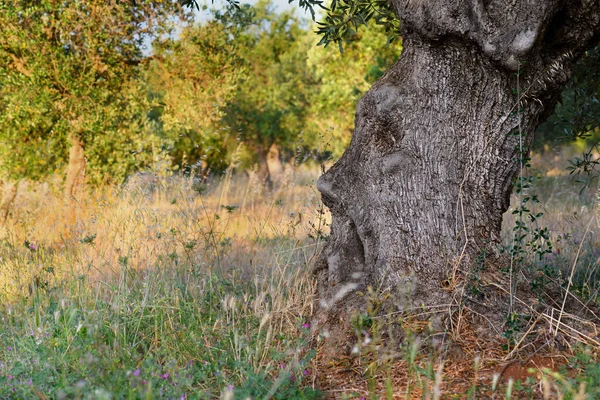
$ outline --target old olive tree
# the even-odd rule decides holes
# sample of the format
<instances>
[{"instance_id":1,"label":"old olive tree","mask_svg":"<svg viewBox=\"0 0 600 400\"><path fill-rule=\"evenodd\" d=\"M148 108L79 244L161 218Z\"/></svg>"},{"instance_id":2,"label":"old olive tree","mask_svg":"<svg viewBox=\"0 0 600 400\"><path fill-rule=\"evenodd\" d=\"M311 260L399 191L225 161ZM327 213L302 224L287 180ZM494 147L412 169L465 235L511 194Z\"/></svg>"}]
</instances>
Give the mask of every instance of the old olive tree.
<instances>
[{"instance_id":1,"label":"old olive tree","mask_svg":"<svg viewBox=\"0 0 600 400\"><path fill-rule=\"evenodd\" d=\"M503 282L503 274L498 272L507 262L499 253L501 223L520 167L520 154L527 151L535 129L553 110L577 60L600 40L600 0L397 0L364 2L347 0L334 2L320 27L326 41L338 41L354 31L357 20L375 18L394 29L389 13L395 13L404 45L401 57L359 102L356 112L354 135L345 153L318 181L317 186L333 217L331 236L316 267L321 311L317 313L334 326L355 310L365 310L366 296L361 295L369 285L392 295L394 308L425 307L446 304L462 289L476 263L485 265L485 282ZM489 314L497 313L499 306L484 298L479 302L487 305Z\"/></svg>"}]
</instances>

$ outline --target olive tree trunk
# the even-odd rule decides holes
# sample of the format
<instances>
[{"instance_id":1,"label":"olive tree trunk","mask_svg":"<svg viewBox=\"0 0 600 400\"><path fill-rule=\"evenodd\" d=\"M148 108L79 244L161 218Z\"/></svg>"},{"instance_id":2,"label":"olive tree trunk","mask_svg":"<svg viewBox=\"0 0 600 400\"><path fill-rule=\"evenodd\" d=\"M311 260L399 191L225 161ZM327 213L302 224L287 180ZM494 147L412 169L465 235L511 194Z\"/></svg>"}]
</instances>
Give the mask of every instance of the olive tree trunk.
<instances>
[{"instance_id":1,"label":"olive tree trunk","mask_svg":"<svg viewBox=\"0 0 600 400\"><path fill-rule=\"evenodd\" d=\"M76 198L80 194L85 182L85 175L86 163L84 146L81 140L77 134L72 134L70 138L69 160L67 168L67 172L64 190L65 197L69 200Z\"/></svg>"},{"instance_id":2,"label":"olive tree trunk","mask_svg":"<svg viewBox=\"0 0 600 400\"><path fill-rule=\"evenodd\" d=\"M274 187L278 187L281 183L283 177L284 169L283 164L281 159L280 148L277 144L273 143L270 147L266 157L266 162L268 170L268 178Z\"/></svg>"},{"instance_id":3,"label":"olive tree trunk","mask_svg":"<svg viewBox=\"0 0 600 400\"><path fill-rule=\"evenodd\" d=\"M3 186L3 193L0 204L0 225L5 225L18 193L18 187L21 181L14 182L6 181Z\"/></svg>"},{"instance_id":4,"label":"olive tree trunk","mask_svg":"<svg viewBox=\"0 0 600 400\"><path fill-rule=\"evenodd\" d=\"M527 0L391 0L403 27L403 52L400 59L358 103L352 141L340 160L318 180L317 186L332 214L332 234L315 269L318 279L319 316L327 315L327 320L334 325L354 310L364 310L366 299L359 294L369 285L392 294L398 308L447 304L456 293L459 276L468 276L478 256L486 255L485 268L492 277L503 264L498 252L502 215L507 210L514 180L520 168L520 151L527 151L535 129L552 111L575 61L589 48L598 42L600 7L598 0Z\"/></svg>"}]
</instances>

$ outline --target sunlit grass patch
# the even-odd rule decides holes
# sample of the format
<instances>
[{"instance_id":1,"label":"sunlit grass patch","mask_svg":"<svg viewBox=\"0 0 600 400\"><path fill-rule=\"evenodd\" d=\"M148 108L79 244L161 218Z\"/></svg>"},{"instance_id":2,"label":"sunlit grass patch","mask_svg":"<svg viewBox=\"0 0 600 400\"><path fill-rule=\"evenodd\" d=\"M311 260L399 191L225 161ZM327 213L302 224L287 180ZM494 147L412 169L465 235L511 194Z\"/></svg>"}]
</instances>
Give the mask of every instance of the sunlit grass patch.
<instances>
[{"instance_id":1,"label":"sunlit grass patch","mask_svg":"<svg viewBox=\"0 0 600 400\"><path fill-rule=\"evenodd\" d=\"M237 397L314 398L320 396L312 386L311 355L305 345L308 335L306 325L311 317L314 288L309 264L320 246L319 236L308 237L318 204L316 195L309 186L290 185L257 198L247 198L232 182L225 193L222 182L201 195L187 182L173 178L148 191L110 189L100 195L90 196L73 205L51 195L32 210L15 209L5 232L0 263L2 294L0 341L0 396L23 398L213 398L232 393ZM65 229L52 228L73 223Z\"/></svg>"}]
</instances>

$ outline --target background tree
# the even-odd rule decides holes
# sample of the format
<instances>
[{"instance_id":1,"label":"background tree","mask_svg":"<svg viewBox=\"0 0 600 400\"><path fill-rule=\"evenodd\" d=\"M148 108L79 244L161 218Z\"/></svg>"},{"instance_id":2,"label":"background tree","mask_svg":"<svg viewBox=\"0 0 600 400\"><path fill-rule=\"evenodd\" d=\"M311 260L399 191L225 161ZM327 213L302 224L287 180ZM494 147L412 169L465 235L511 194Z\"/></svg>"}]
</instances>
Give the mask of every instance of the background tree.
<instances>
[{"instance_id":1,"label":"background tree","mask_svg":"<svg viewBox=\"0 0 600 400\"><path fill-rule=\"evenodd\" d=\"M540 147L546 143L560 143L568 140L585 139L600 127L600 68L600 50L597 46L585 53L581 60L575 65L571 79L562 92L561 97L552 115L540 127L536 133L534 145Z\"/></svg>"},{"instance_id":2,"label":"background tree","mask_svg":"<svg viewBox=\"0 0 600 400\"><path fill-rule=\"evenodd\" d=\"M44 0L35 2L21 1L0 3L0 136L0 151L1 167L11 179L39 179L52 173L61 172L68 163L65 194L72 195L87 169L87 179L95 183L121 180L136 167L148 162L148 149L153 143L144 130L146 102L138 80L142 66L144 42L149 37L167 32L167 22L178 9L175 3L167 2L73 1L61 2Z\"/></svg>"},{"instance_id":3,"label":"background tree","mask_svg":"<svg viewBox=\"0 0 600 400\"><path fill-rule=\"evenodd\" d=\"M570 143L577 142L578 146L582 151L581 155L569 161L569 169L579 182L583 183L582 190L589 186L598 176L598 166L600 162L597 155L599 151L600 125L600 50L597 46L588 51L579 62L574 66L572 78L566 86L552 115L537 129L532 147L541 152Z\"/></svg>"},{"instance_id":4,"label":"background tree","mask_svg":"<svg viewBox=\"0 0 600 400\"><path fill-rule=\"evenodd\" d=\"M371 21L344 45L342 53L336 46L313 46L308 52L309 64L313 68L318 84L310 102L310 119L308 117L306 130L314 135L327 133L324 137L329 143L334 159L339 158L349 143L354 126L354 112L357 102L368 90L399 57L401 49L400 40L389 42L389 37L384 28ZM310 143L319 143L314 137Z\"/></svg>"},{"instance_id":5,"label":"background tree","mask_svg":"<svg viewBox=\"0 0 600 400\"><path fill-rule=\"evenodd\" d=\"M227 146L226 133L220 125L225 105L233 96L244 70L241 62L237 55L239 45L232 38L225 25L215 19L202 24L191 25L184 28L179 38L168 37L155 44L154 49L157 57L151 62L147 77L148 85L157 105L154 110L152 119L158 124L157 131L168 144L170 157L174 166L188 168L209 168L215 170L220 170L226 167L228 151Z\"/></svg>"},{"instance_id":6,"label":"background tree","mask_svg":"<svg viewBox=\"0 0 600 400\"><path fill-rule=\"evenodd\" d=\"M238 55L245 68L244 74L237 87L235 94L226 104L222 122L230 134L231 140L236 138L242 142L245 150L242 156L246 164L259 164L259 177L268 181L272 179L267 160L269 152L277 154L272 158L278 159L280 150L291 153L299 142L299 136L306 124L310 96L314 89L316 83L307 61L307 52L311 45L310 38L300 22L289 13L275 14L268 2L260 2L254 6L244 5L240 7L230 6L223 12L216 15L217 19L227 26L231 26L238 46Z\"/></svg>"}]
</instances>

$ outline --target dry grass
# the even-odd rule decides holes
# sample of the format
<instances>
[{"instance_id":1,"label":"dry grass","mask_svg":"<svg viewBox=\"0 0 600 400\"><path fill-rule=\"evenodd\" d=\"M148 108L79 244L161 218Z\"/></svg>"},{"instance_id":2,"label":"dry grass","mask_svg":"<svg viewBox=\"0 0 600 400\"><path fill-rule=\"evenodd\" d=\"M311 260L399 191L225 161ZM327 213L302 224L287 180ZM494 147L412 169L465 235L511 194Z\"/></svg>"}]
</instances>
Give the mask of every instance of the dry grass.
<instances>
[{"instance_id":1,"label":"dry grass","mask_svg":"<svg viewBox=\"0 0 600 400\"><path fill-rule=\"evenodd\" d=\"M228 382L249 392L262 385L267 392L291 384L280 380L283 375L296 374L305 351L300 345L307 331L300 326L309 320L312 313L314 286L309 265L320 247L327 225L314 185L315 172L307 170L288 170L288 176L275 191L269 192L253 177L227 177L219 182L205 184L194 179L160 178L145 174L134 178L122 188L111 188L83 196L76 201L66 201L49 185L34 188L21 185L21 192L2 231L0 254L0 315L16 323L0 333L0 360L9 360L0 364L0 384L10 384L16 374L11 372L26 356L28 345L18 339L40 331L46 346L34 356L39 360L47 352L59 358L98 353L97 342L115 341L110 358L118 359L119 369L126 376L149 359L155 360L151 370L161 370L171 361L182 369L188 362L214 360L219 377L192 380L182 392L201 397L215 397ZM12 387L25 397L44 387L52 397L78 393L77 384L82 381L90 382L86 390L102 384L102 376L80 378L75 370L69 370L70 378L56 387L28 366L32 372L21 372L23 382L33 381L32 386L23 385ZM74 349L70 344L84 326L100 335L91 342ZM73 314L71 330L66 336L55 337L56 326L66 314ZM138 385L135 397L156 392L148 378L145 386ZM272 384L252 384L251 380L263 375L272 379ZM132 383L121 382L114 395L131 389ZM251 372L235 371L235 363L250 366ZM105 367L104 374L119 374L111 367ZM196 343L198 337L204 337L202 344Z\"/></svg>"},{"instance_id":2,"label":"dry grass","mask_svg":"<svg viewBox=\"0 0 600 400\"><path fill-rule=\"evenodd\" d=\"M468 319L468 309L456 314L451 348L422 344L412 333L427 328L416 319L405 318L408 340L399 344L394 352L381 354L381 335L372 334L369 342L357 343L360 352L335 360L325 358L319 345L314 356L306 345L314 298L314 284L310 269L330 223L314 187L317 171L300 168L287 170L283 183L272 192L266 191L255 176L229 174L218 182L140 174L121 187L89 193L74 201L66 201L52 184L37 186L23 184L6 224L0 229L0 317L4 323L0 336L0 396L51 398L177 398L181 395L190 398L314 398L320 395L310 389L319 388L325 398L563 398L581 398L579 383L588 382L585 393L596 393L600 382L585 378L585 367L594 365L597 335L582 337L578 327L587 323L570 314L544 315L513 333L511 346L507 340L482 342ZM545 223L551 228L555 249L548 264L559 274L547 277L561 283L573 273L568 293L585 298L589 305L597 300L598 277L597 224L586 232L582 227L595 216L595 196L579 197L564 177L544 177L539 188ZM592 347L552 349L547 347L530 357L520 351L539 337L551 335L554 326ZM97 369L80 373L82 359ZM531 375L529 384L519 386L513 382ZM513 222L509 212L505 224L508 229Z\"/></svg>"},{"instance_id":3,"label":"dry grass","mask_svg":"<svg viewBox=\"0 0 600 400\"><path fill-rule=\"evenodd\" d=\"M167 254L177 255L171 262L225 271L236 270L240 276L251 277L270 275L274 266L279 265L284 268L290 261L308 263L320 244L315 229L327 229L326 217L318 213L323 208L311 183L315 178L314 171L292 171L278 190L268 193L256 179L241 176L211 184L204 184L192 179L169 178L161 179L147 175L136 177L122 188L107 188L100 192L89 193L76 201L67 201L48 184L34 189L32 184L23 185L6 225L1 228L0 238L15 251L28 241L52 258L54 264L67 268L56 268L52 274L57 281L82 274L99 281L117 278L121 273L119 266L125 259L132 270L145 271L156 263L157 259ZM38 270L29 268L30 275L23 274L22 263L27 261L19 257L10 260L4 259L2 275L5 300L21 294ZM312 235L316 240L306 239Z\"/></svg>"}]
</instances>

